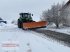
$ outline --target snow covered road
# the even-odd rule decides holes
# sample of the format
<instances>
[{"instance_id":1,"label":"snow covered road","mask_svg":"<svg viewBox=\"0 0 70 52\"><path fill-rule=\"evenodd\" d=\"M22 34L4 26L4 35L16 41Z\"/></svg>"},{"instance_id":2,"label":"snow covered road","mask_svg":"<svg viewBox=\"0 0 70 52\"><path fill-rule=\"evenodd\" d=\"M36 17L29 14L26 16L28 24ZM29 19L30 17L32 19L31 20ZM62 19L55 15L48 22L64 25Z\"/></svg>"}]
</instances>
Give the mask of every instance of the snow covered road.
<instances>
[{"instance_id":1,"label":"snow covered road","mask_svg":"<svg viewBox=\"0 0 70 52\"><path fill-rule=\"evenodd\" d=\"M19 29L15 26L11 25L10 26L6 26L0 27L0 52L70 52L70 48L62 45L56 42L54 42L51 40L47 38L42 38L41 36L37 36L37 33L30 31L25 31L21 29Z\"/></svg>"}]
</instances>

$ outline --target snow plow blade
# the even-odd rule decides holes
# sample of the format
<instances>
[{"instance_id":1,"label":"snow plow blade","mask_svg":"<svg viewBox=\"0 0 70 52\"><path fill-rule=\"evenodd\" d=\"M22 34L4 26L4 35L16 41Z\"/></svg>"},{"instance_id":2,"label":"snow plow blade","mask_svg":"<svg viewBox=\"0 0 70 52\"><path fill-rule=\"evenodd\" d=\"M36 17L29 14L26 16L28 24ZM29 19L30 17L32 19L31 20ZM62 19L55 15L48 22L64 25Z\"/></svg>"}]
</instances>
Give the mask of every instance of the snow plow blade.
<instances>
[{"instance_id":1,"label":"snow plow blade","mask_svg":"<svg viewBox=\"0 0 70 52\"><path fill-rule=\"evenodd\" d=\"M23 29L29 29L38 28L42 28L47 26L45 25L49 24L45 21L41 21L39 22L33 22L23 23Z\"/></svg>"}]
</instances>

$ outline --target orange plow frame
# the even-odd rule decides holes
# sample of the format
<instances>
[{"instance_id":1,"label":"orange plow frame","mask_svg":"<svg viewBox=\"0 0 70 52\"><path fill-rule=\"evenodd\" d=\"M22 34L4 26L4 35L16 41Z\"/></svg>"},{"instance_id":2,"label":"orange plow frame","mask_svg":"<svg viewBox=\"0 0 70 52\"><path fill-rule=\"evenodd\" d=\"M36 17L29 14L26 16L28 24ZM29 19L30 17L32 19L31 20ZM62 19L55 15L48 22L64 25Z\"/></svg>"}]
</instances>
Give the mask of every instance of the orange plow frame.
<instances>
[{"instance_id":1,"label":"orange plow frame","mask_svg":"<svg viewBox=\"0 0 70 52\"><path fill-rule=\"evenodd\" d=\"M42 21L38 22L31 22L23 23L23 28L25 29L29 29L41 27L45 27L48 23L45 21Z\"/></svg>"}]
</instances>

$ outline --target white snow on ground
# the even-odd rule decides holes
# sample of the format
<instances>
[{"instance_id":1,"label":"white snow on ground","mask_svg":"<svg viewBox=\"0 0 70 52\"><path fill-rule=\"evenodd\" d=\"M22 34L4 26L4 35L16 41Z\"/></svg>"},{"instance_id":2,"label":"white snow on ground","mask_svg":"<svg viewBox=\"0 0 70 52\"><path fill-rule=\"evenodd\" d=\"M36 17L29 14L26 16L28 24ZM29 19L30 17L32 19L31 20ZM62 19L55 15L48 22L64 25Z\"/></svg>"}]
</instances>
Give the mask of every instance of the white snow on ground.
<instances>
[{"instance_id":1,"label":"white snow on ground","mask_svg":"<svg viewBox=\"0 0 70 52\"><path fill-rule=\"evenodd\" d=\"M37 33L30 31L25 30L27 31L25 31L21 29L17 28L17 26L9 24L10 25L1 26L0 29L0 52L70 52L70 48L62 45L56 42L53 42L51 39L50 41L47 37L46 39L41 37L42 36L37 36Z\"/></svg>"},{"instance_id":2,"label":"white snow on ground","mask_svg":"<svg viewBox=\"0 0 70 52\"><path fill-rule=\"evenodd\" d=\"M3 26L7 25L6 24L2 22L0 23L0 27Z\"/></svg>"},{"instance_id":3,"label":"white snow on ground","mask_svg":"<svg viewBox=\"0 0 70 52\"><path fill-rule=\"evenodd\" d=\"M54 24L50 24L52 25L48 25L46 29L45 27L44 29L53 31L62 33L69 34L70 34L70 27L67 27L60 25L60 28L56 28L56 25Z\"/></svg>"}]
</instances>

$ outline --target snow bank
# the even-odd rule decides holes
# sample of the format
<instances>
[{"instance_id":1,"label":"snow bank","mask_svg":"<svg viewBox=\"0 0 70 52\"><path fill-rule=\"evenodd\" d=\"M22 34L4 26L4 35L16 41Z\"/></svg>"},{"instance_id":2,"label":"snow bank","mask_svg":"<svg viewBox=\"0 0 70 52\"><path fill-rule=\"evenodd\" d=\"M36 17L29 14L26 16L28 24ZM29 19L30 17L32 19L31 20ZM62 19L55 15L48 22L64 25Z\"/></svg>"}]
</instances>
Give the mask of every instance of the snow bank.
<instances>
[{"instance_id":1,"label":"snow bank","mask_svg":"<svg viewBox=\"0 0 70 52\"><path fill-rule=\"evenodd\" d=\"M64 33L69 35L70 33L70 27L61 26L63 25L61 24L60 23L60 28L56 28L56 25L54 24L50 24L52 25L49 25L45 28L44 29L53 31L57 32Z\"/></svg>"}]
</instances>

